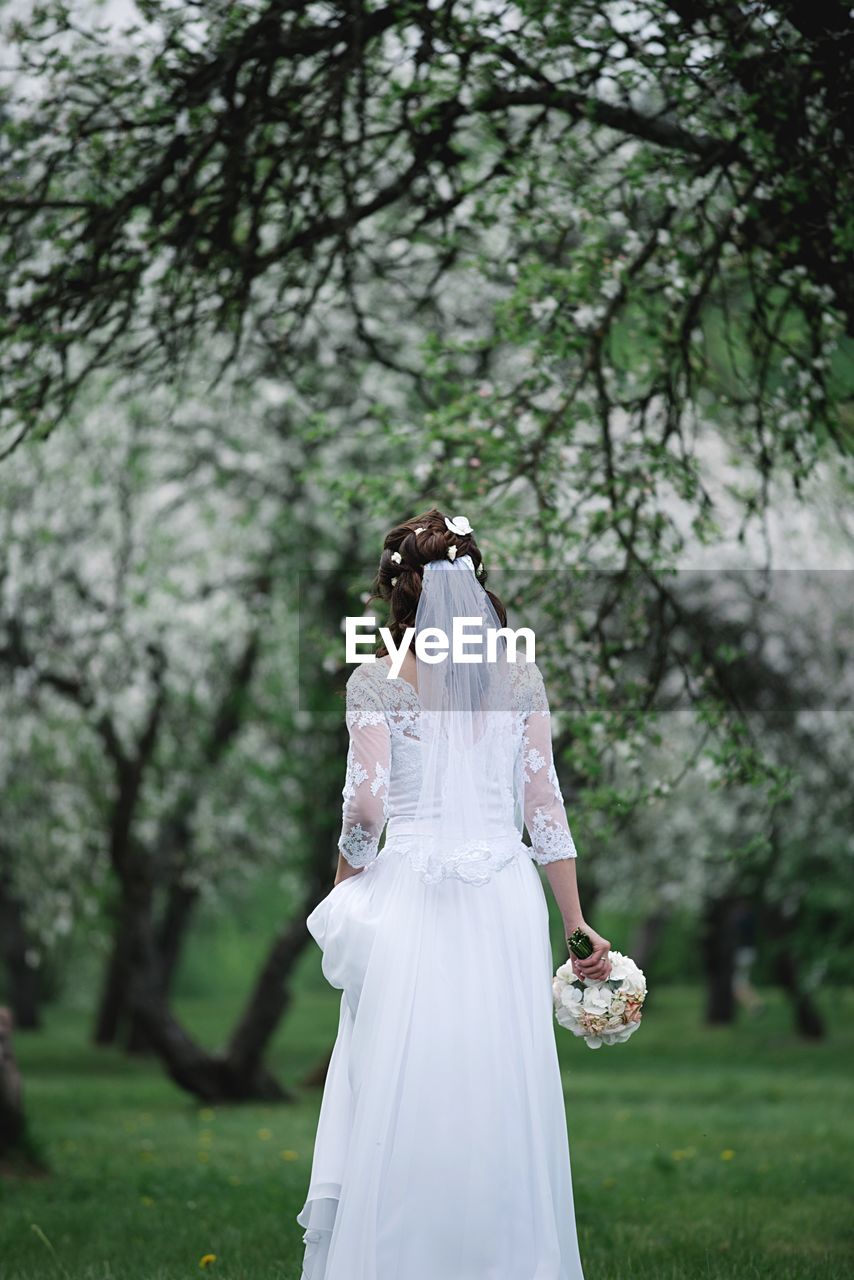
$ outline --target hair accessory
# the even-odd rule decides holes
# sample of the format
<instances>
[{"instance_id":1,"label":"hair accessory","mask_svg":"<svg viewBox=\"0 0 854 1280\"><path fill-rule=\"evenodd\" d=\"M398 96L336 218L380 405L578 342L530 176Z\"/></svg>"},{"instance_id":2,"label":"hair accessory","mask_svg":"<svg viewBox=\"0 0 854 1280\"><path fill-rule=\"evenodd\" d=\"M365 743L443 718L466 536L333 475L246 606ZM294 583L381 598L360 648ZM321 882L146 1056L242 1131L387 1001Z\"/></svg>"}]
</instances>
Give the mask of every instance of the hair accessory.
<instances>
[{"instance_id":1,"label":"hair accessory","mask_svg":"<svg viewBox=\"0 0 854 1280\"><path fill-rule=\"evenodd\" d=\"M391 556L391 560L395 563L400 564L402 563L402 556L398 551L394 551Z\"/></svg>"},{"instance_id":2,"label":"hair accessory","mask_svg":"<svg viewBox=\"0 0 854 1280\"><path fill-rule=\"evenodd\" d=\"M454 561L458 549L455 544L448 547L448 560Z\"/></svg>"},{"instance_id":3,"label":"hair accessory","mask_svg":"<svg viewBox=\"0 0 854 1280\"><path fill-rule=\"evenodd\" d=\"M477 567L476 571L478 576L482 576L484 569L482 561Z\"/></svg>"},{"instance_id":4,"label":"hair accessory","mask_svg":"<svg viewBox=\"0 0 854 1280\"><path fill-rule=\"evenodd\" d=\"M416 535L424 531L424 527L419 527L414 530L414 532Z\"/></svg>"},{"instance_id":5,"label":"hair accessory","mask_svg":"<svg viewBox=\"0 0 854 1280\"><path fill-rule=\"evenodd\" d=\"M394 587L396 586L398 580L396 576L391 579L391 586Z\"/></svg>"},{"instance_id":6,"label":"hair accessory","mask_svg":"<svg viewBox=\"0 0 854 1280\"><path fill-rule=\"evenodd\" d=\"M445 516L445 524L450 531L459 536L464 536L473 533L473 529L468 520L463 514L450 519Z\"/></svg>"}]
</instances>

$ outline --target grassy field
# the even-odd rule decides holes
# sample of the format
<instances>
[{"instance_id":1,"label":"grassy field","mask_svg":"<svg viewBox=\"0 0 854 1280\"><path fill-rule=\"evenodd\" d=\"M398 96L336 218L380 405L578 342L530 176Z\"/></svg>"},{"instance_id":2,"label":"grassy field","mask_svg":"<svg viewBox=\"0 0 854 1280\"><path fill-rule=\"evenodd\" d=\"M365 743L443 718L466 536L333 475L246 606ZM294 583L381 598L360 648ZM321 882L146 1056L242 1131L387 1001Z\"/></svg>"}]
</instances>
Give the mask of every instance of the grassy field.
<instances>
[{"instance_id":1,"label":"grassy field","mask_svg":"<svg viewBox=\"0 0 854 1280\"><path fill-rule=\"evenodd\" d=\"M851 1202L854 1093L849 1071L854 1045L854 993L840 999L829 1044L808 1046L791 1036L787 1012L773 993L763 1017L734 1029L706 1030L698 1024L698 993L692 988L658 988L641 1030L628 1045L594 1051L559 1031L585 1280L839 1280L854 1273L854 1215ZM320 1093L303 1089L296 1105L203 1109L163 1079L155 1064L88 1047L89 1016L83 1007L49 1011L45 1031L18 1037L34 1136L52 1172L47 1178L0 1178L0 1275L6 1280L167 1280L198 1275L203 1256L216 1255L204 1274L235 1280L299 1280L302 1232L294 1220L305 1196ZM337 1021L337 994L324 987L314 954L307 955L296 1007L274 1046L273 1062L284 1080L294 1085L330 1045ZM230 991L226 998L184 997L180 1011L212 1044L223 1032L238 997Z\"/></svg>"}]
</instances>

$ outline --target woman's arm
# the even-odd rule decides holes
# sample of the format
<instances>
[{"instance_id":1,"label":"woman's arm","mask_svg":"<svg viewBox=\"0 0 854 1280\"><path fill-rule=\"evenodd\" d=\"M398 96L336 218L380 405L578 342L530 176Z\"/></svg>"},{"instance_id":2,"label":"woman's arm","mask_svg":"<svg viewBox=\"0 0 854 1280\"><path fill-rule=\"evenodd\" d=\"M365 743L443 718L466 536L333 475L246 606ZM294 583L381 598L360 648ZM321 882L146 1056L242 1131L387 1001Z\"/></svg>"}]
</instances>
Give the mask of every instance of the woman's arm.
<instances>
[{"instance_id":1,"label":"woman's arm","mask_svg":"<svg viewBox=\"0 0 854 1280\"><path fill-rule=\"evenodd\" d=\"M339 851L334 885L338 884L342 881L347 878L361 873L364 867L353 867Z\"/></svg>"},{"instance_id":2,"label":"woman's arm","mask_svg":"<svg viewBox=\"0 0 854 1280\"><path fill-rule=\"evenodd\" d=\"M611 969L607 958L611 943L586 923L582 913L576 875L577 850L569 828L565 807L554 763L550 710L547 695L539 668L534 664L530 705L525 724L523 743L524 793L524 818L531 839L533 859L543 867L563 920L566 937L579 927L592 938L593 952L585 961L572 957L573 968L577 975L600 979L607 976Z\"/></svg>"},{"instance_id":3,"label":"woman's arm","mask_svg":"<svg viewBox=\"0 0 854 1280\"><path fill-rule=\"evenodd\" d=\"M600 979L608 976L610 965L607 959L611 946L610 942L595 931L584 919L581 908L577 883L575 858L568 858L549 863L545 867L545 873L562 916L565 938L569 937L575 929L579 928L589 936L593 945L593 953L585 960L572 956L573 971L578 975Z\"/></svg>"},{"instance_id":4,"label":"woman's arm","mask_svg":"<svg viewBox=\"0 0 854 1280\"><path fill-rule=\"evenodd\" d=\"M338 843L339 853L335 884L353 874L357 874L377 856L379 840L386 822L390 763L390 735L383 705L365 670L357 667L348 680L346 688L346 721L350 735L345 780L343 790L342 828Z\"/></svg>"}]
</instances>

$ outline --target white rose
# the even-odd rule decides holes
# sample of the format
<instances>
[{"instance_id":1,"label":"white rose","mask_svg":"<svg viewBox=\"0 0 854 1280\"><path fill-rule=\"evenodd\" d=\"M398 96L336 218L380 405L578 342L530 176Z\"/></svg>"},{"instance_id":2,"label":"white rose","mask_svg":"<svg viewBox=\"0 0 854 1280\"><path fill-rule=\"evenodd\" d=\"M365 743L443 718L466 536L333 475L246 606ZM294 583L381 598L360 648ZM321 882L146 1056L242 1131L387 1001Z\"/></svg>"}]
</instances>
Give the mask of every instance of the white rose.
<instances>
[{"instance_id":1,"label":"white rose","mask_svg":"<svg viewBox=\"0 0 854 1280\"><path fill-rule=\"evenodd\" d=\"M621 994L637 998L646 994L646 985L645 980L642 974L631 974L622 980L620 988Z\"/></svg>"},{"instance_id":2,"label":"white rose","mask_svg":"<svg viewBox=\"0 0 854 1280\"><path fill-rule=\"evenodd\" d=\"M573 986L565 986L562 991L560 997L561 1004L568 1010L579 1009L582 1005L582 992Z\"/></svg>"},{"instance_id":3,"label":"white rose","mask_svg":"<svg viewBox=\"0 0 854 1280\"><path fill-rule=\"evenodd\" d=\"M633 962L617 951L611 951L609 954L611 969L609 976L610 979L619 981L626 977L630 971Z\"/></svg>"},{"instance_id":4,"label":"white rose","mask_svg":"<svg viewBox=\"0 0 854 1280\"><path fill-rule=\"evenodd\" d=\"M596 1014L606 1014L611 1004L611 992L606 986L590 986L584 991L583 1006L586 1011Z\"/></svg>"}]
</instances>

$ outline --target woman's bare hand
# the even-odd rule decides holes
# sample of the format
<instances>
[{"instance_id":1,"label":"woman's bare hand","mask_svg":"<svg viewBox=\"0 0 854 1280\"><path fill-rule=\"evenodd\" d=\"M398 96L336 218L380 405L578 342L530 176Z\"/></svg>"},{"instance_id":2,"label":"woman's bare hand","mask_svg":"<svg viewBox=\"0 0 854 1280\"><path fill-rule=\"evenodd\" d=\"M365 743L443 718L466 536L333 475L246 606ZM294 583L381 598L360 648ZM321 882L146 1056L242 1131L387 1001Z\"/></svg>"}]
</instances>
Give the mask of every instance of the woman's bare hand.
<instances>
[{"instance_id":1,"label":"woman's bare hand","mask_svg":"<svg viewBox=\"0 0 854 1280\"><path fill-rule=\"evenodd\" d=\"M580 927L582 931L588 935L593 946L592 954L585 959L581 959L570 953L573 971L578 977L595 980L605 980L609 976L611 967L608 955L611 948L611 942L600 935L582 920L573 924L572 928ZM567 933L573 931L568 929Z\"/></svg>"}]
</instances>

